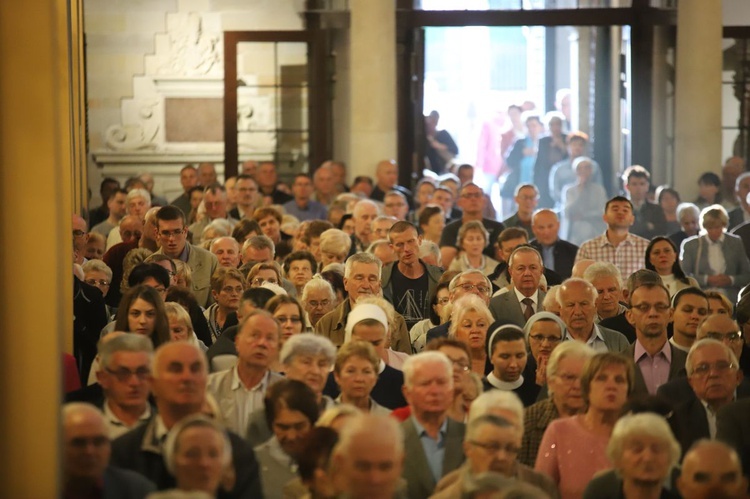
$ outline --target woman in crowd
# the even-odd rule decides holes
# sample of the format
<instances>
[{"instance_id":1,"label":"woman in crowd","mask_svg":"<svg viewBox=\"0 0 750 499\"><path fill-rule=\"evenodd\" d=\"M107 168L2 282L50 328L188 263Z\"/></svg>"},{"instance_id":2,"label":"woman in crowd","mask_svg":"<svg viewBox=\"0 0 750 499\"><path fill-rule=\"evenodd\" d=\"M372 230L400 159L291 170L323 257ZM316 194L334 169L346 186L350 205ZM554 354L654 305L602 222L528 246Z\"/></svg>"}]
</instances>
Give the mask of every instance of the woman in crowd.
<instances>
[{"instance_id":1,"label":"woman in crowd","mask_svg":"<svg viewBox=\"0 0 750 499\"><path fill-rule=\"evenodd\" d=\"M453 270L462 271L474 269L482 271L486 275L493 273L499 262L496 260L483 254L484 249L488 246L489 234L481 221L472 221L463 224L459 230L457 243L459 250L457 257L450 264L448 270Z\"/></svg>"},{"instance_id":2,"label":"woman in crowd","mask_svg":"<svg viewBox=\"0 0 750 499\"><path fill-rule=\"evenodd\" d=\"M112 283L112 271L110 267L101 260L89 260L83 264L84 278L84 282L97 288L102 292L102 296L106 298ZM116 314L117 308L105 305L107 312L107 318L110 319Z\"/></svg>"},{"instance_id":3,"label":"woman in crowd","mask_svg":"<svg viewBox=\"0 0 750 499\"><path fill-rule=\"evenodd\" d=\"M185 341L194 344L199 347L205 352L208 348L195 335L190 317L186 309L178 303L172 302L165 302L165 309L169 325L170 341Z\"/></svg>"},{"instance_id":4,"label":"woman in crowd","mask_svg":"<svg viewBox=\"0 0 750 499\"><path fill-rule=\"evenodd\" d=\"M441 276L441 281L437 286L430 300L430 310L429 317L415 324L410 331L410 338L414 352L418 353L425 349L427 338L427 331L445 322L443 314L446 306L449 302L449 289L450 279L443 279Z\"/></svg>"},{"instance_id":5,"label":"woman in crowd","mask_svg":"<svg viewBox=\"0 0 750 499\"><path fill-rule=\"evenodd\" d=\"M298 300L287 295L282 295L276 296L267 302L266 308L281 325L281 334L279 348L281 348L286 342L292 336L303 332L303 324L304 312L301 305Z\"/></svg>"},{"instance_id":6,"label":"woman in crowd","mask_svg":"<svg viewBox=\"0 0 750 499\"><path fill-rule=\"evenodd\" d=\"M547 393L548 397L525 409L524 416L524 431L522 448L518 458L520 462L529 466L534 466L544 433L548 426L553 420L573 416L584 410L584 404L581 392L580 379L585 363L597 353L586 344L576 341L567 341L556 347L550 356L546 366Z\"/></svg>"},{"instance_id":7,"label":"woman in crowd","mask_svg":"<svg viewBox=\"0 0 750 499\"><path fill-rule=\"evenodd\" d=\"M191 210L186 216L186 223L188 226L200 220L205 215L205 211L201 206L204 194L202 186L197 186L190 189L188 193Z\"/></svg>"},{"instance_id":8,"label":"woman in crowd","mask_svg":"<svg viewBox=\"0 0 750 499\"><path fill-rule=\"evenodd\" d=\"M320 277L327 281L332 286L336 299L337 305L347 298L349 297L344 285L344 272L336 270L331 267L331 270L322 270L320 273ZM337 265L343 267L342 263Z\"/></svg>"},{"instance_id":9,"label":"woman in crowd","mask_svg":"<svg viewBox=\"0 0 750 499\"><path fill-rule=\"evenodd\" d=\"M203 492L209 497L216 497L221 489L230 490L233 482L231 442L222 426L217 422L201 414L196 414L183 419L176 424L168 434L164 446L164 459L167 469L175 479L176 490L184 492ZM176 497L168 491L163 493L164 497ZM152 496L157 498L163 494L157 493Z\"/></svg>"},{"instance_id":10,"label":"woman in crowd","mask_svg":"<svg viewBox=\"0 0 750 499\"><path fill-rule=\"evenodd\" d=\"M344 263L350 251L352 242L350 235L343 231L338 229L328 229L321 234L320 239L321 269L331 263Z\"/></svg>"},{"instance_id":11,"label":"woman in crowd","mask_svg":"<svg viewBox=\"0 0 750 499\"><path fill-rule=\"evenodd\" d=\"M601 235L605 228L601 213L601 207L606 204L607 196L603 186L593 181L595 165L591 159L584 156L575 159L572 164L572 168L576 175L576 182L563 187L561 197L564 208L563 225L561 229L561 237L577 245L581 244L585 241Z\"/></svg>"},{"instance_id":12,"label":"woman in crowd","mask_svg":"<svg viewBox=\"0 0 750 499\"><path fill-rule=\"evenodd\" d=\"M708 315L720 314L724 314L729 316L733 316L733 305L726 296L717 291L711 290L707 290L705 293L708 299L709 307L709 311Z\"/></svg>"},{"instance_id":13,"label":"woman in crowd","mask_svg":"<svg viewBox=\"0 0 750 499\"><path fill-rule=\"evenodd\" d=\"M451 314L451 324L449 330L449 337L454 338L466 344L471 353L471 371L483 376L492 369L485 349L488 329L494 321L491 313L482 299L472 294L461 297L454 305Z\"/></svg>"},{"instance_id":14,"label":"woman in crowd","mask_svg":"<svg viewBox=\"0 0 750 499\"><path fill-rule=\"evenodd\" d=\"M515 325L507 324L497 328L490 336L488 344L488 356L493 367L492 371L487 375L483 382L485 391L489 391L494 389L514 392L518 396L525 406L530 406L536 401L540 388L533 377L526 378L523 374L526 368L528 360L527 346L523 330Z\"/></svg>"},{"instance_id":15,"label":"woman in crowd","mask_svg":"<svg viewBox=\"0 0 750 499\"><path fill-rule=\"evenodd\" d=\"M481 377L477 388L470 369L471 361L470 352L466 344L455 339L442 337L431 341L427 346L427 351L438 351L446 355L453 364L454 400L448 411L448 416L459 422L466 422L470 405L473 400L483 392Z\"/></svg>"},{"instance_id":16,"label":"woman in crowd","mask_svg":"<svg viewBox=\"0 0 750 499\"><path fill-rule=\"evenodd\" d=\"M337 223L337 228L345 233L351 237L354 233L355 228L354 224L353 215L350 213L345 213L341 218L338 224Z\"/></svg>"},{"instance_id":17,"label":"woman in crowd","mask_svg":"<svg viewBox=\"0 0 750 499\"><path fill-rule=\"evenodd\" d=\"M315 275L305 286L302 292L301 301L305 311L305 331L312 332L318 321L327 313L334 309L338 304L333 288L329 282L317 275Z\"/></svg>"},{"instance_id":18,"label":"woman in crowd","mask_svg":"<svg viewBox=\"0 0 750 499\"><path fill-rule=\"evenodd\" d=\"M337 430L327 427L316 426L309 431L304 440L298 462L298 472L304 491L300 493L292 492L289 484L285 488L285 499L329 499L337 496L330 459L338 440Z\"/></svg>"},{"instance_id":19,"label":"woman in crowd","mask_svg":"<svg viewBox=\"0 0 750 499\"><path fill-rule=\"evenodd\" d=\"M736 302L738 291L750 282L750 264L741 238L733 234L727 233L728 217L726 210L721 205L713 205L701 211L701 225L705 233L685 240L682 245L680 257L682 267L687 275L693 276L702 288L714 288L725 294L732 302ZM713 251L718 246L719 251Z\"/></svg>"},{"instance_id":20,"label":"woman in crowd","mask_svg":"<svg viewBox=\"0 0 750 499\"><path fill-rule=\"evenodd\" d=\"M697 206L691 203L681 203L677 208L677 219L680 225L680 230L668 235L677 248L681 248L682 243L685 239L698 235L699 229L700 211Z\"/></svg>"},{"instance_id":21,"label":"woman in crowd","mask_svg":"<svg viewBox=\"0 0 750 499\"><path fill-rule=\"evenodd\" d=\"M418 220L418 224L422 231L424 239L439 245L441 236L446 224L445 221L445 214L442 208L436 205L428 205L421 210Z\"/></svg>"},{"instance_id":22,"label":"woman in crowd","mask_svg":"<svg viewBox=\"0 0 750 499\"><path fill-rule=\"evenodd\" d=\"M536 365L536 370L535 381L538 386L544 386L547 384L546 375L546 370L549 359L552 352L562 341L566 335L566 325L558 316L551 312L543 311L535 314L530 317L523 329L533 360Z\"/></svg>"},{"instance_id":23,"label":"woman in crowd","mask_svg":"<svg viewBox=\"0 0 750 499\"><path fill-rule=\"evenodd\" d=\"M279 265L274 262L262 262L254 265L249 271L246 282L249 287L260 287L267 282L281 286L281 271Z\"/></svg>"},{"instance_id":24,"label":"woman in crowd","mask_svg":"<svg viewBox=\"0 0 750 499\"><path fill-rule=\"evenodd\" d=\"M662 209L667 223L665 234L671 234L681 229L677 213L677 209L681 201L679 193L674 189L667 186L661 186L656 190L655 194L657 202Z\"/></svg>"},{"instance_id":25,"label":"woman in crowd","mask_svg":"<svg viewBox=\"0 0 750 499\"><path fill-rule=\"evenodd\" d=\"M380 363L380 359L371 344L364 341L353 340L342 345L337 354L333 372L335 380L340 390L340 395L335 401L340 404L350 404L365 412L389 414L389 410L378 404L370 396L371 392L378 380L378 374Z\"/></svg>"},{"instance_id":26,"label":"woman in crowd","mask_svg":"<svg viewBox=\"0 0 750 499\"><path fill-rule=\"evenodd\" d=\"M674 499L681 497L676 492L666 489L665 484L670 477L672 469L679 463L681 448L671 431L668 422L661 416L653 413L627 414L619 419L615 425L607 449L607 454L617 474L616 481L594 479L587 487L584 494L584 499L609 499L615 497L626 499Z\"/></svg>"},{"instance_id":27,"label":"woman in crowd","mask_svg":"<svg viewBox=\"0 0 750 499\"><path fill-rule=\"evenodd\" d=\"M633 383L634 375L634 368L632 360L622 354L608 352L598 354L588 360L581 376L581 390L583 401L587 408L583 414L555 420L550 423L542 439L536 460L535 469L549 475L557 485L562 499L577 498L581 497L588 483L597 472L611 467L606 452L612 430L626 402Z\"/></svg>"},{"instance_id":28,"label":"woman in crowd","mask_svg":"<svg viewBox=\"0 0 750 499\"><path fill-rule=\"evenodd\" d=\"M138 285L129 289L122 298L116 317L115 330L139 334L150 337L156 349L162 344L169 342L169 326L162 298L154 288L144 285Z\"/></svg>"},{"instance_id":29,"label":"woman in crowd","mask_svg":"<svg viewBox=\"0 0 750 499\"><path fill-rule=\"evenodd\" d=\"M273 384L268 388L265 398L265 412L272 434L272 438L254 448L255 453L259 466L263 495L267 499L281 499L284 485L296 478L297 460L301 454L305 437L318 419L319 409L315 393L304 382L288 379L284 379Z\"/></svg>"},{"instance_id":30,"label":"woman in crowd","mask_svg":"<svg viewBox=\"0 0 750 499\"><path fill-rule=\"evenodd\" d=\"M549 193L549 176L553 166L567 157L568 155L566 143L566 138L563 131L563 125L565 121L565 116L558 112L553 111L546 114L544 118L548 130L548 134L539 140L538 154L534 166L534 183L540 191L539 208L553 208L554 202Z\"/></svg>"},{"instance_id":31,"label":"woman in crowd","mask_svg":"<svg viewBox=\"0 0 750 499\"><path fill-rule=\"evenodd\" d=\"M167 291L165 301L168 302L174 302L178 304L188 311L194 333L197 337L204 345L209 346L213 344L210 333L208 323L204 315L204 312L189 288L182 286L170 286Z\"/></svg>"},{"instance_id":32,"label":"woman in crowd","mask_svg":"<svg viewBox=\"0 0 750 499\"><path fill-rule=\"evenodd\" d=\"M213 343L227 328L237 324L237 318L236 313L240 305L240 300L245 288L242 274L239 270L226 267L219 267L211 277L211 292L215 302L208 307L204 313L207 322Z\"/></svg>"},{"instance_id":33,"label":"woman in crowd","mask_svg":"<svg viewBox=\"0 0 750 499\"><path fill-rule=\"evenodd\" d=\"M242 218L234 227L231 235L238 243L241 247L247 239L262 234L260 227L256 221L251 219Z\"/></svg>"},{"instance_id":34,"label":"woman in crowd","mask_svg":"<svg viewBox=\"0 0 750 499\"><path fill-rule=\"evenodd\" d=\"M645 268L657 272L661 277L663 283L669 290L671 297L679 291L687 287L699 287L698 283L694 278L686 276L679 262L677 249L669 238L662 236L657 236L652 239L647 247L645 255Z\"/></svg>"}]
</instances>

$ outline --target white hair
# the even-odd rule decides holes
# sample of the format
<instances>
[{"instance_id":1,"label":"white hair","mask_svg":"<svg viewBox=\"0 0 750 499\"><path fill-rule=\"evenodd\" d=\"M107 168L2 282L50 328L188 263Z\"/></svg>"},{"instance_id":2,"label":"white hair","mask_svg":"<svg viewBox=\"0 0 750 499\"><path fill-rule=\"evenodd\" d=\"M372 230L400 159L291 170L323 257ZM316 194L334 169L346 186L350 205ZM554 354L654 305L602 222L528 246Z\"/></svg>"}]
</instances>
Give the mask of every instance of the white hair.
<instances>
[{"instance_id":1,"label":"white hair","mask_svg":"<svg viewBox=\"0 0 750 499\"><path fill-rule=\"evenodd\" d=\"M100 368L109 368L112 356L116 353L121 352L146 353L150 362L154 352L153 344L150 338L143 335L135 334L120 334L114 337L104 337L100 339L97 345L97 352Z\"/></svg>"},{"instance_id":2,"label":"white hair","mask_svg":"<svg viewBox=\"0 0 750 499\"><path fill-rule=\"evenodd\" d=\"M429 255L434 255L437 260L438 266L442 266L442 258L440 249L437 244L431 241L427 240L423 240L419 248L419 252L418 254L419 258L423 258Z\"/></svg>"},{"instance_id":3,"label":"white hair","mask_svg":"<svg viewBox=\"0 0 750 499\"><path fill-rule=\"evenodd\" d=\"M492 314L484 300L472 293L463 296L451 304L450 318L451 322L448 333L450 337L454 337L459 326L460 320L467 312L476 312L487 321L487 327L495 321Z\"/></svg>"},{"instance_id":4,"label":"white hair","mask_svg":"<svg viewBox=\"0 0 750 499\"><path fill-rule=\"evenodd\" d=\"M559 363L565 358L571 357L586 360L596 355L596 351L591 347L584 343L579 341L564 341L559 345L553 349L547 362L546 371L546 377L548 381L557 374ZM552 397L552 389L548 382L547 387L549 396Z\"/></svg>"},{"instance_id":5,"label":"white hair","mask_svg":"<svg viewBox=\"0 0 750 499\"><path fill-rule=\"evenodd\" d=\"M407 358L402 367L402 371L404 376L404 387L413 388L413 381L417 371L423 366L429 364L439 364L446 368L448 377L452 383L453 366L451 362L444 353L436 351L426 351L414 355Z\"/></svg>"},{"instance_id":6,"label":"white hair","mask_svg":"<svg viewBox=\"0 0 750 499\"><path fill-rule=\"evenodd\" d=\"M471 424L475 419L488 414L492 414L495 409L506 410L512 413L516 418L520 431L523 432L524 428L524 406L517 394L511 391L499 390L490 390L479 395L471 404L467 421L467 424Z\"/></svg>"},{"instance_id":7,"label":"white hair","mask_svg":"<svg viewBox=\"0 0 750 499\"><path fill-rule=\"evenodd\" d=\"M598 296L598 292L592 283L582 278L571 277L571 278L565 280L560 286L557 293L557 298L558 304L562 307L564 306L563 301L562 295L569 285L574 284L579 284L585 287L589 293L594 304Z\"/></svg>"},{"instance_id":8,"label":"white hair","mask_svg":"<svg viewBox=\"0 0 750 499\"><path fill-rule=\"evenodd\" d=\"M134 188L127 193L126 199L126 203L129 203L133 199L140 197L144 199L147 204L151 205L151 196L149 192L145 189L139 188Z\"/></svg>"},{"instance_id":9,"label":"white hair","mask_svg":"<svg viewBox=\"0 0 750 499\"><path fill-rule=\"evenodd\" d=\"M222 442L222 467L225 468L231 464L232 458L232 445L225 429L216 421L202 414L195 414L186 417L179 421L174 426L169 432L163 448L164 460L167 470L174 475L175 471L175 456L179 448L180 438L183 433L188 429L193 427L206 428L212 430L219 435Z\"/></svg>"},{"instance_id":10,"label":"white hair","mask_svg":"<svg viewBox=\"0 0 750 499\"><path fill-rule=\"evenodd\" d=\"M333 451L333 455L347 456L355 437L362 435L368 435L382 442L389 442L393 444L396 450L395 460L399 460L404 451L404 440L403 431L397 421L392 417L387 415L365 414L353 415L346 423L341 430L338 442Z\"/></svg>"},{"instance_id":11,"label":"white hair","mask_svg":"<svg viewBox=\"0 0 750 499\"><path fill-rule=\"evenodd\" d=\"M589 282L593 283L594 280L609 277L615 277L620 288L622 288L623 283L620 269L610 262L596 262L588 267L584 272L583 279Z\"/></svg>"},{"instance_id":12,"label":"white hair","mask_svg":"<svg viewBox=\"0 0 750 499\"><path fill-rule=\"evenodd\" d=\"M111 283L113 275L111 268L105 263L101 260L97 259L92 259L83 264L82 268L85 274L90 271L98 271L104 273L107 278Z\"/></svg>"},{"instance_id":13,"label":"white hair","mask_svg":"<svg viewBox=\"0 0 750 499\"><path fill-rule=\"evenodd\" d=\"M351 256L346 260L344 277L349 278L351 274L353 265L356 263L373 264L377 264L377 273L379 278L381 273L382 267L382 263L380 259L370 253L363 252L359 252Z\"/></svg>"},{"instance_id":14,"label":"white hair","mask_svg":"<svg viewBox=\"0 0 750 499\"><path fill-rule=\"evenodd\" d=\"M645 412L647 413L630 414L622 416L615 424L606 450L608 458L617 467L627 441L632 438L646 436L658 439L667 444L669 448L670 462L670 469L678 464L681 453L681 448L674 436L667 421L661 415Z\"/></svg>"},{"instance_id":15,"label":"white hair","mask_svg":"<svg viewBox=\"0 0 750 499\"><path fill-rule=\"evenodd\" d=\"M694 370L693 359L696 352L701 349L713 345L721 347L725 352L731 363L739 370L739 362L733 350L722 341L710 338L703 338L693 343L687 355L687 359L685 365L688 376L692 375Z\"/></svg>"},{"instance_id":16,"label":"white hair","mask_svg":"<svg viewBox=\"0 0 750 499\"><path fill-rule=\"evenodd\" d=\"M279 355L279 361L283 364L289 364L297 355L324 355L332 367L334 363L336 355L336 348L330 340L323 336L312 333L302 333L291 336L284 344Z\"/></svg>"},{"instance_id":17,"label":"white hair","mask_svg":"<svg viewBox=\"0 0 750 499\"><path fill-rule=\"evenodd\" d=\"M330 283L324 279L317 273L311 280L307 282L303 288L300 302L307 303L310 291L325 291L332 302L336 300L336 295Z\"/></svg>"},{"instance_id":18,"label":"white hair","mask_svg":"<svg viewBox=\"0 0 750 499\"><path fill-rule=\"evenodd\" d=\"M339 255L347 255L351 248L351 237L344 232L338 229L326 229L320 236L319 247L321 252L333 253Z\"/></svg>"}]
</instances>

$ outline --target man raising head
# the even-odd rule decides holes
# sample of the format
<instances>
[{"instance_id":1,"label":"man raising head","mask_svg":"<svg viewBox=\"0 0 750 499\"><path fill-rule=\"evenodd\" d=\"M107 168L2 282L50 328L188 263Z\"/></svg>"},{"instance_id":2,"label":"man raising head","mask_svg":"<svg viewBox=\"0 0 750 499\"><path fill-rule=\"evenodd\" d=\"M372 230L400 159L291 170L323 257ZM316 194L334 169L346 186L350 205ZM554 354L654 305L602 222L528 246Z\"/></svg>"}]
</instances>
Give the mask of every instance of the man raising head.
<instances>
[{"instance_id":1,"label":"man raising head","mask_svg":"<svg viewBox=\"0 0 750 499\"><path fill-rule=\"evenodd\" d=\"M559 238L560 222L555 212L549 209L542 209L535 212L531 221L531 229L535 238L530 244L539 251L542 256L545 268L552 269L563 279L571 278L575 258L578 251L578 246Z\"/></svg>"}]
</instances>

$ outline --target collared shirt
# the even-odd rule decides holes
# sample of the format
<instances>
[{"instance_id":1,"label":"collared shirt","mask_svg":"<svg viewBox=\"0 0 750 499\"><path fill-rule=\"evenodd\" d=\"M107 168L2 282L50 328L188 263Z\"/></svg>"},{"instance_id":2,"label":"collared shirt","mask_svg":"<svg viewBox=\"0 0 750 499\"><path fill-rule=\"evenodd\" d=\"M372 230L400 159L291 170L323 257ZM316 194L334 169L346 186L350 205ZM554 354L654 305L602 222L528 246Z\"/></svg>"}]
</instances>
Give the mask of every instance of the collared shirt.
<instances>
[{"instance_id":1,"label":"collared shirt","mask_svg":"<svg viewBox=\"0 0 750 499\"><path fill-rule=\"evenodd\" d=\"M524 295L514 286L513 289L519 302L521 305L522 312L525 312L526 305L522 301L527 298L531 299L532 303L531 307L532 307L534 314L539 310L539 304L538 300L539 292L537 291L531 296L527 297Z\"/></svg>"},{"instance_id":2,"label":"collared shirt","mask_svg":"<svg viewBox=\"0 0 750 499\"><path fill-rule=\"evenodd\" d=\"M295 199L284 204L283 206L287 213L295 217L300 221L317 220L315 219L326 220L327 218L327 208L322 204L316 201L310 200L308 201L306 206L302 207L297 204Z\"/></svg>"},{"instance_id":3,"label":"collared shirt","mask_svg":"<svg viewBox=\"0 0 750 499\"><path fill-rule=\"evenodd\" d=\"M163 420L159 414L157 414L154 419L155 422L154 435L159 446L160 451L162 450L167 436L169 432Z\"/></svg>"},{"instance_id":4,"label":"collared shirt","mask_svg":"<svg viewBox=\"0 0 750 499\"><path fill-rule=\"evenodd\" d=\"M184 262L187 262L189 257L189 248L190 244L186 242L185 246L182 251L178 258L180 260Z\"/></svg>"},{"instance_id":5,"label":"collared shirt","mask_svg":"<svg viewBox=\"0 0 750 499\"><path fill-rule=\"evenodd\" d=\"M594 349L597 353L601 353L608 352L609 350L604 340L603 336L601 332L596 324L594 324L592 333L589 338L586 342L587 345ZM564 341L571 341L575 340L571 334L569 330L566 329Z\"/></svg>"},{"instance_id":6,"label":"collared shirt","mask_svg":"<svg viewBox=\"0 0 750 499\"><path fill-rule=\"evenodd\" d=\"M724 274L726 270L726 260L722 249L725 238L725 234L722 234L717 241L711 241L711 238L706 237L708 244L708 249L707 254L709 266L714 274Z\"/></svg>"},{"instance_id":7,"label":"collared shirt","mask_svg":"<svg viewBox=\"0 0 750 499\"><path fill-rule=\"evenodd\" d=\"M607 237L607 232L599 236L587 241L582 244L576 256L576 263L583 259L590 259L598 261L604 261L612 263L620 270L622 276L629 276L636 271L644 268L644 262L646 249L650 241L633 234L628 234L627 238L618 245L614 246Z\"/></svg>"},{"instance_id":8,"label":"collared shirt","mask_svg":"<svg viewBox=\"0 0 750 499\"><path fill-rule=\"evenodd\" d=\"M275 435L268 442L267 446L271 457L280 464L290 470L293 475L297 473L298 466L294 459L285 452L281 446Z\"/></svg>"},{"instance_id":9,"label":"collared shirt","mask_svg":"<svg viewBox=\"0 0 750 499\"><path fill-rule=\"evenodd\" d=\"M110 439L113 440L146 421L151 418L151 407L147 402L145 410L138 419L135 424L131 425L126 424L113 413L109 405L109 401L105 399L103 407L103 412L106 422Z\"/></svg>"},{"instance_id":10,"label":"collared shirt","mask_svg":"<svg viewBox=\"0 0 750 499\"><path fill-rule=\"evenodd\" d=\"M665 341L664 345L661 350L652 356L647 352L639 340L636 340L634 348L634 358L636 365L641 371L649 394L655 395L658 387L667 382L669 377L669 372L671 361L671 350L669 342Z\"/></svg>"},{"instance_id":11,"label":"collared shirt","mask_svg":"<svg viewBox=\"0 0 750 499\"><path fill-rule=\"evenodd\" d=\"M715 411L710 407L706 401L700 399L700 401L704 408L706 415L708 425L709 433L711 439L715 439L717 431L717 416Z\"/></svg>"},{"instance_id":12,"label":"collared shirt","mask_svg":"<svg viewBox=\"0 0 750 499\"><path fill-rule=\"evenodd\" d=\"M225 419L224 423L226 427L244 438L246 435L251 415L255 411L264 408L264 398L270 379L270 371L267 370L261 381L254 386L247 389L239 377L238 368L236 365L232 370L232 375L231 388L234 399L234 414L221 414Z\"/></svg>"},{"instance_id":13,"label":"collared shirt","mask_svg":"<svg viewBox=\"0 0 750 499\"><path fill-rule=\"evenodd\" d=\"M542 244L542 255L543 263L545 268L551 269L556 271L555 264L554 249L554 245L546 246Z\"/></svg>"},{"instance_id":14,"label":"collared shirt","mask_svg":"<svg viewBox=\"0 0 750 499\"><path fill-rule=\"evenodd\" d=\"M416 418L412 415L412 420L414 424L427 460L429 466L436 483L440 480L443 474L443 464L445 452L445 441L447 433L447 416L444 420L438 433L438 438L435 439L428 435L424 427L420 424Z\"/></svg>"}]
</instances>

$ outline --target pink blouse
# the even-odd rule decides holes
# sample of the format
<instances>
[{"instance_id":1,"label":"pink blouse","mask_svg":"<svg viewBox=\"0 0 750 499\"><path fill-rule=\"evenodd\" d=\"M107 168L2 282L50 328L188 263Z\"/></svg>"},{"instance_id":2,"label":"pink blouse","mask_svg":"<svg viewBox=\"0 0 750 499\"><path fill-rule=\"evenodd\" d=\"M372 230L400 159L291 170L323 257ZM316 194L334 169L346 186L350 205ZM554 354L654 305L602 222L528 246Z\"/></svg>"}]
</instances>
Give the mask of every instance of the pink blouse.
<instances>
[{"instance_id":1,"label":"pink blouse","mask_svg":"<svg viewBox=\"0 0 750 499\"><path fill-rule=\"evenodd\" d=\"M609 440L608 436L594 434L583 426L583 416L579 415L570 417L558 419L551 422L544 433L535 464L535 469L550 476L558 487L561 499L578 499L582 497L586 487L596 472L613 467L606 455L606 448Z\"/></svg>"}]
</instances>

